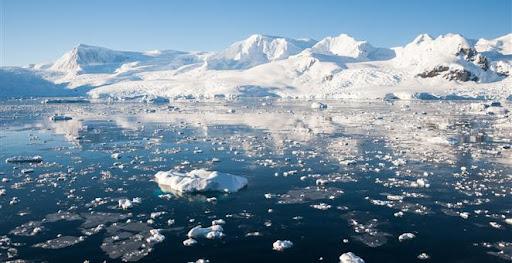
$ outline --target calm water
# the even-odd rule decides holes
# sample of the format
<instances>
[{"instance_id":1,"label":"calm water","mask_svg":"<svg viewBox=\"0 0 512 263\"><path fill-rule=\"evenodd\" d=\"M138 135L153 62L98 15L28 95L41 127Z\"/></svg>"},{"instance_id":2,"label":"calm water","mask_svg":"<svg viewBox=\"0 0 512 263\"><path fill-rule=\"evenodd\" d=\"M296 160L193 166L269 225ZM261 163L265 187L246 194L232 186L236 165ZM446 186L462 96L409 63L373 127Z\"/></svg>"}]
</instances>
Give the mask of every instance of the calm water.
<instances>
[{"instance_id":1,"label":"calm water","mask_svg":"<svg viewBox=\"0 0 512 263\"><path fill-rule=\"evenodd\" d=\"M146 256L124 258L146 262L187 262L205 259L215 262L337 262L340 254L351 251L370 262L510 262L512 255L512 226L504 221L512 217L512 126L510 118L472 112L469 102L329 102L326 110L311 109L308 102L248 100L235 102L214 101L197 103L188 101L157 105L136 103L45 104L35 101L0 101L0 166L3 194L0 198L0 260L21 259L32 261L67 262L99 261L117 262L123 260L120 256L147 249L136 241L139 234L143 241L149 229L160 229L166 240L153 245ZM245 176L249 179L248 187L233 194L177 195L163 191L153 180L155 172L172 169L187 172L198 167ZM225 219L224 238L215 240L199 239L196 245L188 247L182 244L191 228L198 225L209 226L214 219ZM41 155L44 162L17 164L4 162L8 157ZM141 202L126 211L118 207L119 198L140 198ZM295 246L280 253L271 248L275 240L291 240ZM55 113L69 115L73 120L55 122L48 119ZM398 235L412 232L416 238L399 242ZM117 254L104 244L111 244L123 253ZM416 257L425 252L430 258L422 261ZM134 241L126 246L119 245L124 239ZM63 245L63 235L73 242ZM111 158L112 153L120 153L120 159ZM54 219L57 212L62 220ZM206 200L215 196L217 201Z\"/></svg>"}]
</instances>

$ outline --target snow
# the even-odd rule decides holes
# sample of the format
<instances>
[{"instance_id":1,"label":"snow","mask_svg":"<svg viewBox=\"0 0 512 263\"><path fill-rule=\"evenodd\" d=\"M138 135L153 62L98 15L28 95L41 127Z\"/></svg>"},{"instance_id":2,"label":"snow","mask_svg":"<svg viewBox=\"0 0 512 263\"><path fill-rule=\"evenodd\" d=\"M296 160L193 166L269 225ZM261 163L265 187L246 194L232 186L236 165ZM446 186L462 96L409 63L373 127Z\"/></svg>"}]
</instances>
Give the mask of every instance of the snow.
<instances>
[{"instance_id":1,"label":"snow","mask_svg":"<svg viewBox=\"0 0 512 263\"><path fill-rule=\"evenodd\" d=\"M278 240L273 243L273 250L279 251L283 251L292 247L293 246L293 242L289 240Z\"/></svg>"},{"instance_id":2,"label":"snow","mask_svg":"<svg viewBox=\"0 0 512 263\"><path fill-rule=\"evenodd\" d=\"M54 63L26 68L0 68L0 97L27 96L76 96L85 95L94 99L105 98L120 100L138 99L143 102L156 103L165 103L174 98L255 97L308 98L381 99L385 97L396 99L506 98L510 96L512 64L510 34L490 40L481 39L475 42L457 34L445 34L435 38L425 34L419 35L409 44L391 49L375 47L363 40L357 40L346 34L325 38L319 41L255 34L218 52L189 52L169 50L160 50L143 52L121 51L81 44L65 54Z\"/></svg>"},{"instance_id":3,"label":"snow","mask_svg":"<svg viewBox=\"0 0 512 263\"><path fill-rule=\"evenodd\" d=\"M499 53L502 55L512 55L512 33L510 33L503 36L499 37L498 38L489 40L480 38L475 45L475 49L476 48L478 52L488 52Z\"/></svg>"},{"instance_id":4,"label":"snow","mask_svg":"<svg viewBox=\"0 0 512 263\"><path fill-rule=\"evenodd\" d=\"M340 263L363 263L365 262L363 259L351 252L346 252L348 253L344 253L339 257Z\"/></svg>"},{"instance_id":5,"label":"snow","mask_svg":"<svg viewBox=\"0 0 512 263\"><path fill-rule=\"evenodd\" d=\"M375 59L373 60L388 59L394 57L394 51L390 49L378 48L374 47L366 41L359 41L350 36L346 34L340 34L339 36L333 37L327 37L323 39L314 45L310 50L314 53L324 54L327 55L332 55L349 58L361 61Z\"/></svg>"},{"instance_id":6,"label":"snow","mask_svg":"<svg viewBox=\"0 0 512 263\"><path fill-rule=\"evenodd\" d=\"M38 96L42 97L61 96L68 96L73 95L72 91L65 88L64 85L60 85L46 79L41 76L34 71L29 69L10 67L0 67L0 98L5 97L15 97Z\"/></svg>"},{"instance_id":7,"label":"snow","mask_svg":"<svg viewBox=\"0 0 512 263\"><path fill-rule=\"evenodd\" d=\"M170 188L170 190L180 193L195 192L205 192L210 191L227 192L229 193L236 192L243 188L247 185L248 181L245 177L214 171L209 171L201 169L193 170L187 173L182 173L171 171L160 171L155 174L155 180L161 188Z\"/></svg>"},{"instance_id":8,"label":"snow","mask_svg":"<svg viewBox=\"0 0 512 263\"><path fill-rule=\"evenodd\" d=\"M306 48L311 47L315 41L311 40L300 40L274 36L270 36L258 34L254 34L244 40L234 43L228 48L207 58L206 63L208 68L220 70L225 69L245 69L269 62L288 58L289 56L297 54Z\"/></svg>"}]
</instances>

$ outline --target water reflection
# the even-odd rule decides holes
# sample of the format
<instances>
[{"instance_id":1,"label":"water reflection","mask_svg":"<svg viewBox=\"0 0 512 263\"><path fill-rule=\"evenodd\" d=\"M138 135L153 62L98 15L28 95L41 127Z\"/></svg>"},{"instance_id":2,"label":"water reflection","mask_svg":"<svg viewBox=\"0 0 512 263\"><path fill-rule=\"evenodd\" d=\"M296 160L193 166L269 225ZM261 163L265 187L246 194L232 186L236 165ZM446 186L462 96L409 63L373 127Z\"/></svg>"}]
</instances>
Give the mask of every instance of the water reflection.
<instances>
[{"instance_id":1,"label":"water reflection","mask_svg":"<svg viewBox=\"0 0 512 263\"><path fill-rule=\"evenodd\" d=\"M171 102L172 106L133 103L72 105L10 104L0 105L1 112L11 113L19 118L0 122L5 131L0 138L2 159L19 154L42 155L44 163L15 166L1 162L2 176L7 177L0 189L0 212L9 215L0 221L2 233L17 241L27 242L27 248L14 258L47 258L42 252L29 247L34 244L51 244L62 227L53 228L42 220L46 215L60 210L85 213L98 211L116 213L116 218L104 224L117 234L127 229L114 228L115 224L128 227L127 218L143 227L129 235L138 246L145 242L136 239L137 232L149 239L151 229L181 229L166 236L173 253L154 247L154 252L144 251L138 261L154 257L171 258L179 262L195 260L198 255L206 257L219 249L225 252L236 246L241 251L259 251L251 262L279 260L271 249L265 252L272 240L290 238L298 247L313 239L312 248L319 253L309 257L298 252L295 261L313 262L320 257L335 261L341 252L339 246L340 240L347 239L347 246L369 261L391 261L390 254L404 253L405 261L413 261L420 252L411 248L411 256L393 241L404 232L414 231L419 246L437 255L438 262L460 260L461 253L446 252L445 230L461 237L453 247L456 252L467 251L467 256L491 262L486 250L473 244L501 242L511 229L505 220L512 217L509 206L512 194L511 159L512 124L509 117L471 112L469 103L431 102L366 102L330 101L326 110L312 110L308 102L251 100L230 102ZM249 186L236 194L183 195L159 186L151 180L157 171L173 169L184 172L200 168L227 172L249 177ZM201 250L186 250L182 244L186 230L201 224L208 225L217 217L228 220L223 248L205 242ZM44 230L35 243L8 232L31 221L18 214L28 214ZM90 233L110 242L108 249L89 248L97 252L96 261L118 258L116 236L104 236L100 229L91 229ZM118 200L138 198L143 201L126 210L118 207ZM219 261L246 260L244 253L216 257ZM70 115L73 120L54 122L46 118L56 113ZM69 226L65 237L84 235L79 228ZM80 246L68 241L70 250ZM256 231L264 238L252 237ZM57 260L70 259L61 254ZM428 240L429 235L440 242Z\"/></svg>"}]
</instances>

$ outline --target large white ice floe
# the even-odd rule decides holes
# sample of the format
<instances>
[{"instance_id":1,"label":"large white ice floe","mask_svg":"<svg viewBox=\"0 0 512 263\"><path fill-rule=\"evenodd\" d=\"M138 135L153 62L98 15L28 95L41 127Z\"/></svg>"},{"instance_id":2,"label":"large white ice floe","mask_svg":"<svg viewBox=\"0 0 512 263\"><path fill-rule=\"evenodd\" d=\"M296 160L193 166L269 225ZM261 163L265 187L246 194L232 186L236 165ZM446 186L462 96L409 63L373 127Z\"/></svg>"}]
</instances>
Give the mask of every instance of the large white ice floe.
<instances>
[{"instance_id":1,"label":"large white ice floe","mask_svg":"<svg viewBox=\"0 0 512 263\"><path fill-rule=\"evenodd\" d=\"M172 192L184 193L203 192L226 192L230 193L238 191L246 186L248 182L247 178L244 177L216 171L209 171L202 169L196 169L198 170L193 170L187 173L183 173L172 171L160 171L155 174L155 180L163 190L168 190Z\"/></svg>"},{"instance_id":2,"label":"large white ice floe","mask_svg":"<svg viewBox=\"0 0 512 263\"><path fill-rule=\"evenodd\" d=\"M351 252L348 252L343 254L339 257L340 263L364 263L365 261L363 259Z\"/></svg>"}]
</instances>

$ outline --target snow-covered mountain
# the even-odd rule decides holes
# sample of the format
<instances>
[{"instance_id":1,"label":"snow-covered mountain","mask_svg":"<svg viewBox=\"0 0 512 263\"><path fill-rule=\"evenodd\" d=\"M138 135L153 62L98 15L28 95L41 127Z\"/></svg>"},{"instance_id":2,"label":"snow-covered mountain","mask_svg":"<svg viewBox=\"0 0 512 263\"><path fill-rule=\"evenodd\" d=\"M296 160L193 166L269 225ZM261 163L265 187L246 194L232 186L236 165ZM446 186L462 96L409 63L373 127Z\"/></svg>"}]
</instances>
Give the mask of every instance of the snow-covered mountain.
<instances>
[{"instance_id":1,"label":"snow-covered mountain","mask_svg":"<svg viewBox=\"0 0 512 263\"><path fill-rule=\"evenodd\" d=\"M339 36L333 37L326 37L317 43L311 48L311 52L350 58L360 61L371 60L384 60L394 57L394 53L393 49L379 48L374 47L366 41L359 41L346 34L340 34Z\"/></svg>"},{"instance_id":2,"label":"snow-covered mountain","mask_svg":"<svg viewBox=\"0 0 512 263\"><path fill-rule=\"evenodd\" d=\"M426 33L418 37L404 47L396 49L397 56L394 60L396 65L403 68L408 68L414 72L417 76L424 78L428 78L440 76L449 80L470 81L480 81L487 82L495 80L496 76L489 70L489 63L486 57L476 51L469 41L459 34L450 34L442 35L434 39Z\"/></svg>"},{"instance_id":3,"label":"snow-covered mountain","mask_svg":"<svg viewBox=\"0 0 512 263\"><path fill-rule=\"evenodd\" d=\"M254 34L244 40L236 42L226 49L209 57L206 62L209 69L225 70L228 69L246 69L258 65L274 61L288 58L289 56L297 54L303 50L312 46L315 42L314 40L306 39L293 39L281 37L263 35L259 34Z\"/></svg>"},{"instance_id":4,"label":"snow-covered mountain","mask_svg":"<svg viewBox=\"0 0 512 263\"><path fill-rule=\"evenodd\" d=\"M156 67L159 69L174 69L181 66L202 61L199 54L170 50L159 51L159 50L144 52L118 51L100 47L81 44L65 54L54 63L49 66L49 70L71 74L117 73L124 72L137 66L148 66L152 68Z\"/></svg>"},{"instance_id":5,"label":"snow-covered mountain","mask_svg":"<svg viewBox=\"0 0 512 263\"><path fill-rule=\"evenodd\" d=\"M376 47L365 41L357 40L344 33L318 41L261 35L253 35L218 52L187 52L170 50L141 52L121 51L81 44L65 54L54 63L23 68L3 68L0 72L0 96L15 96L41 94L28 90L48 89L52 91L74 89L74 93L87 91L90 97L130 98L145 96L180 97L253 96L271 96L309 98L379 98L386 96L407 98L426 93L442 96L450 95L480 97L508 97L511 93L512 73L511 34L491 40L481 39L477 41L469 40L458 34L446 34L434 38L425 34L420 35L411 42L401 47L389 48ZM14 90L18 82L28 88L22 92Z\"/></svg>"},{"instance_id":6,"label":"snow-covered mountain","mask_svg":"<svg viewBox=\"0 0 512 263\"><path fill-rule=\"evenodd\" d=\"M503 76L510 76L512 73L512 33L495 39L489 40L484 39L480 39L476 42L475 47L476 50L491 60L490 64L490 68L494 71Z\"/></svg>"},{"instance_id":7,"label":"snow-covered mountain","mask_svg":"<svg viewBox=\"0 0 512 263\"><path fill-rule=\"evenodd\" d=\"M483 39L479 39L475 45L476 50L479 52L487 52L498 53L504 55L512 55L512 33L490 40Z\"/></svg>"}]
</instances>

